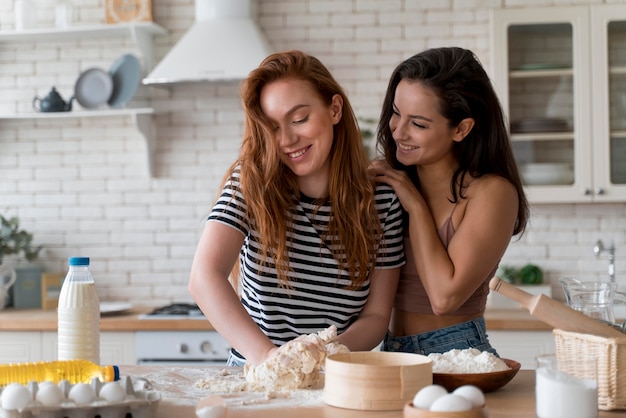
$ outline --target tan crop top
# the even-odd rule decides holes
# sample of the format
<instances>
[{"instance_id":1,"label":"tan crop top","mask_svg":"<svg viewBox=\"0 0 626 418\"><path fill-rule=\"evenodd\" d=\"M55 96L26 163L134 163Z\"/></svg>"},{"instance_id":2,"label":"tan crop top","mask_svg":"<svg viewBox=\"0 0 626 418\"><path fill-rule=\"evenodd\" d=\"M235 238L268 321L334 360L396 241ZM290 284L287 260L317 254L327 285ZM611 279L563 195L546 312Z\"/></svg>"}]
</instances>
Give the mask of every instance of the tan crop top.
<instances>
[{"instance_id":1,"label":"tan crop top","mask_svg":"<svg viewBox=\"0 0 626 418\"><path fill-rule=\"evenodd\" d=\"M394 305L395 309L421 314L434 315L429 299L418 275L410 241L407 233L404 240L404 251L406 260L406 264L402 267ZM489 291L489 280L495 275L497 268L497 264L480 286L459 309L449 315L464 315L484 312ZM443 244L447 248L450 241L454 235L455 231L452 222L452 212L449 217L439 229L438 234Z\"/></svg>"}]
</instances>

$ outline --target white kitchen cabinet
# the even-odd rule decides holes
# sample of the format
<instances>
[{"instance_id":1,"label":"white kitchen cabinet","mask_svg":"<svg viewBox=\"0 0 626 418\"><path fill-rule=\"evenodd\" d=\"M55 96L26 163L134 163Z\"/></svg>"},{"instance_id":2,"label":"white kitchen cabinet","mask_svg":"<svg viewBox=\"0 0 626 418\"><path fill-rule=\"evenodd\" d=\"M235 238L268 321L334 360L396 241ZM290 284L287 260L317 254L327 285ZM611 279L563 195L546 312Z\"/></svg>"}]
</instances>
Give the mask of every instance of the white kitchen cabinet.
<instances>
[{"instance_id":1,"label":"white kitchen cabinet","mask_svg":"<svg viewBox=\"0 0 626 418\"><path fill-rule=\"evenodd\" d=\"M626 157L626 28L626 8L622 5L592 5L584 6L499 10L492 12L491 49L493 53L493 80L510 124L514 154L526 183L530 202L610 202L626 200L626 166L622 163Z\"/></svg>"},{"instance_id":2,"label":"white kitchen cabinet","mask_svg":"<svg viewBox=\"0 0 626 418\"><path fill-rule=\"evenodd\" d=\"M0 334L0 363L14 363L34 361L43 359L41 337L41 332L35 331L2 331Z\"/></svg>"},{"instance_id":3,"label":"white kitchen cabinet","mask_svg":"<svg viewBox=\"0 0 626 418\"><path fill-rule=\"evenodd\" d=\"M57 359L57 333L50 331L0 331L0 363L9 363L43 361L51 361ZM104 365L122 365L135 364L135 332L107 332L100 333L100 363Z\"/></svg>"},{"instance_id":4,"label":"white kitchen cabinet","mask_svg":"<svg viewBox=\"0 0 626 418\"><path fill-rule=\"evenodd\" d=\"M81 27L71 27L63 29L32 29L21 31L0 31L0 43L33 42L44 42L53 43L86 38L102 38L127 37L135 43L140 52L142 62L145 70L150 70L153 65L153 40L154 36L166 33L165 29L153 22L139 22L108 25L101 25ZM44 113L35 112L0 114L0 120L86 118L119 116L132 118L135 127L142 136L146 144L147 165L149 174L154 175L153 156L155 136L155 129L153 120L154 108L123 108L121 109L111 109Z\"/></svg>"},{"instance_id":5,"label":"white kitchen cabinet","mask_svg":"<svg viewBox=\"0 0 626 418\"><path fill-rule=\"evenodd\" d=\"M541 354L552 353L556 350L552 331L494 331L487 330L488 337L491 344L497 351L500 357L514 360L520 362L522 369L535 369L535 357Z\"/></svg>"}]
</instances>

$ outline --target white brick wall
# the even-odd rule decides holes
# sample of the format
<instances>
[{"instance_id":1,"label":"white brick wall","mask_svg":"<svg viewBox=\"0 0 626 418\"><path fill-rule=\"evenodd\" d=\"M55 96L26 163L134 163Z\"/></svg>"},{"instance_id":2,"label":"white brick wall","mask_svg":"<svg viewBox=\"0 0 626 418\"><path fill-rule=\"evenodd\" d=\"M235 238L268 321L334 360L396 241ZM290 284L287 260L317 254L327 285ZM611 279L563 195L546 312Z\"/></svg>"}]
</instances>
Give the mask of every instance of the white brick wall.
<instances>
[{"instance_id":1,"label":"white brick wall","mask_svg":"<svg viewBox=\"0 0 626 418\"><path fill-rule=\"evenodd\" d=\"M153 305L190 299L186 289L190 264L201 228L225 170L237 153L243 120L236 83L195 86L176 86L172 90L142 87L139 97L153 96L153 105L159 112L155 156L156 178L147 177L145 143L127 118L100 118L57 120L5 120L0 123L0 211L7 215L19 215L25 228L34 233L36 241L47 248L40 261L49 271L64 271L68 255L92 256L92 266L102 300L116 300ZM489 69L489 9L581 4L581 1L547 0L522 1L500 0L447 1L397 0L259 0L259 22L276 49L299 48L316 55L326 63L346 89L359 116L376 118L391 69L401 60L428 46L457 45L473 49ZM503 261L512 264L536 263L544 267L552 284L561 274L584 278L598 277L606 273L606 257L597 260L592 251L596 239L617 242L617 275L626 283L626 204L540 205L533 208L532 224L521 241L512 243ZM30 111L33 96L46 94L53 84L66 99L71 95L75 79L81 71L92 66L107 68L121 53L133 52L131 43L115 39L56 43L18 44L0 43L0 112ZM155 3L155 20L169 31L156 40L155 55L159 59L194 21L193 0L159 0ZM78 7L77 24L104 23L103 0L73 0ZM1 0L0 5L0 31L13 29L12 0ZM40 25L51 25L53 0L36 0Z\"/></svg>"}]
</instances>

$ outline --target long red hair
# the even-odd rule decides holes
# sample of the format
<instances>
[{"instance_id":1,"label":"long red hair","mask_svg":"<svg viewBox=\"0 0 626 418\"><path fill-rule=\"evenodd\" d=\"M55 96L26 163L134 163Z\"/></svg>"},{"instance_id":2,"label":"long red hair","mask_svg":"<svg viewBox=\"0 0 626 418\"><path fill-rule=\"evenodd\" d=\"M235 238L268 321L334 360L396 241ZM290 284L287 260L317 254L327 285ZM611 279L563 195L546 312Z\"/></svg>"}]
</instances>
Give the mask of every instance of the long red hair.
<instances>
[{"instance_id":1,"label":"long red hair","mask_svg":"<svg viewBox=\"0 0 626 418\"><path fill-rule=\"evenodd\" d=\"M382 232L375 205L375 185L367 171L369 161L362 140L357 120L346 94L325 66L315 57L293 50L270 55L249 76L242 84L241 93L245 115L244 135L239 157L231 168L240 167L240 186L247 205L248 222L257 230L261 238L262 253L274 256L279 280L283 285L289 287L287 275L290 268L288 253L290 228L287 215L294 204L293 196L299 197L296 175L280 161L278 145L274 138L269 121L262 111L260 103L261 90L269 83L283 79L293 79L302 80L311 84L325 103L330 106L333 95L338 94L343 98L342 118L334 127L334 138L330 156L329 192L331 205L331 216L326 236L339 246L335 256L340 268L348 270L352 279L352 287L358 287L366 280L374 266L379 242Z\"/></svg>"}]
</instances>

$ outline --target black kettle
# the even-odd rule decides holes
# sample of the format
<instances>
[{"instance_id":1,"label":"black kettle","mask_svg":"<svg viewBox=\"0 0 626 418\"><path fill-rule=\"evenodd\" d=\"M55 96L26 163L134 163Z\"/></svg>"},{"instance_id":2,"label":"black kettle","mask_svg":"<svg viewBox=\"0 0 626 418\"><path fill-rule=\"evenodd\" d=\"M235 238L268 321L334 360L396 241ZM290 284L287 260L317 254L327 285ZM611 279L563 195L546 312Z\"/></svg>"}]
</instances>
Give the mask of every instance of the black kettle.
<instances>
[{"instance_id":1,"label":"black kettle","mask_svg":"<svg viewBox=\"0 0 626 418\"><path fill-rule=\"evenodd\" d=\"M64 112L72 110L72 102L74 97L70 98L68 102L65 102L61 96L53 86L51 90L47 96L42 99L38 97L34 97L32 104L34 110L38 112Z\"/></svg>"}]
</instances>

